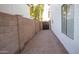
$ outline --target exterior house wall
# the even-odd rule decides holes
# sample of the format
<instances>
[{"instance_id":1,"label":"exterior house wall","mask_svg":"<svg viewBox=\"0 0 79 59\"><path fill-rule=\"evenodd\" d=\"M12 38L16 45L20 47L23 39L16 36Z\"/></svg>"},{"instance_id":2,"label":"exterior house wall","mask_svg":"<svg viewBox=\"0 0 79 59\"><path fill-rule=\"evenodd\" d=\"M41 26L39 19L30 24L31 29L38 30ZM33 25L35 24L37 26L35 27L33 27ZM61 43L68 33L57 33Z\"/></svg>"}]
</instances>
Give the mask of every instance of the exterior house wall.
<instances>
[{"instance_id":1,"label":"exterior house wall","mask_svg":"<svg viewBox=\"0 0 79 59\"><path fill-rule=\"evenodd\" d=\"M62 33L61 28L61 5L59 4L52 4L51 7L51 16L52 14L51 19L51 28L52 30L59 39L63 45L69 53L79 53L79 25L78 27L79 23L79 12L78 14L79 10L79 5L78 4L76 5L75 3L74 8L74 40L73 40L64 34Z\"/></svg>"}]
</instances>

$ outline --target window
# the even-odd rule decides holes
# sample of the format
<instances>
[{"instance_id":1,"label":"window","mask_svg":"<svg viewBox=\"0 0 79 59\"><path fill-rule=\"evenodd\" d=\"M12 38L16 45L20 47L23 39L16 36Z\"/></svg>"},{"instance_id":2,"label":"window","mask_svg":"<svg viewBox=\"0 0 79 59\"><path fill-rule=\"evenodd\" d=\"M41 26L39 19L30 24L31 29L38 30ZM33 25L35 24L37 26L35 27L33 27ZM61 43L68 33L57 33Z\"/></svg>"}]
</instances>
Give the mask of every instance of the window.
<instances>
[{"instance_id":1,"label":"window","mask_svg":"<svg viewBox=\"0 0 79 59\"><path fill-rule=\"evenodd\" d=\"M61 7L61 12L62 20L61 18L62 22L62 32L66 35L72 39L74 39L74 5L70 4L63 4Z\"/></svg>"}]
</instances>

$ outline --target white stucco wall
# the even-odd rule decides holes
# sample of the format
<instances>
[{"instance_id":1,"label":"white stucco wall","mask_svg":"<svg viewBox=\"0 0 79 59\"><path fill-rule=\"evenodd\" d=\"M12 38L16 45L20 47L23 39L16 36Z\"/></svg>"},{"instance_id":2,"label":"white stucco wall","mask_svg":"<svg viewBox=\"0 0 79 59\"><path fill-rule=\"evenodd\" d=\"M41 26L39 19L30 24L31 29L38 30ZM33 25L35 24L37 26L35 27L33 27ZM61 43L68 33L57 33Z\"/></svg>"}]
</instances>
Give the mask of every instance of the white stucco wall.
<instances>
[{"instance_id":1,"label":"white stucco wall","mask_svg":"<svg viewBox=\"0 0 79 59\"><path fill-rule=\"evenodd\" d=\"M62 33L61 28L61 5L59 4L52 4L51 7L51 16L52 14L51 21L51 28L52 30L62 43L69 53L79 53L79 5L74 5L74 40L73 40L65 35L65 34Z\"/></svg>"},{"instance_id":2,"label":"white stucco wall","mask_svg":"<svg viewBox=\"0 0 79 59\"><path fill-rule=\"evenodd\" d=\"M29 14L27 10L29 9L27 9L28 7L24 4L0 4L0 12L3 12L15 15L18 14L16 15L21 15L25 17L30 18Z\"/></svg>"}]
</instances>

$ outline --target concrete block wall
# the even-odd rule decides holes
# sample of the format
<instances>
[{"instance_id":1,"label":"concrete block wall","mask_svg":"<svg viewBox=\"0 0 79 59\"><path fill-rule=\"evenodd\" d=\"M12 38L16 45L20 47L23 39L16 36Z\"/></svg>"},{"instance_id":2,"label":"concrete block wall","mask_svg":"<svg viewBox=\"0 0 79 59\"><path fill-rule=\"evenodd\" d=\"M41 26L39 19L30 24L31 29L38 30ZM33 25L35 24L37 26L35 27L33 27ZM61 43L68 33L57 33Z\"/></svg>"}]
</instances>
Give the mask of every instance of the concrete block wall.
<instances>
[{"instance_id":1,"label":"concrete block wall","mask_svg":"<svg viewBox=\"0 0 79 59\"><path fill-rule=\"evenodd\" d=\"M22 17L22 16L17 15L13 15L2 13L0 11L0 53L16 53L23 49L25 45L25 43L26 43L30 40L32 39L35 34L35 33L40 31L40 29L39 25L40 25L38 21L34 21L30 19Z\"/></svg>"},{"instance_id":2,"label":"concrete block wall","mask_svg":"<svg viewBox=\"0 0 79 59\"><path fill-rule=\"evenodd\" d=\"M12 15L7 14L3 13L0 13L0 53L14 53L19 49L18 46L18 38L17 25L17 21L16 17L15 17Z\"/></svg>"},{"instance_id":3,"label":"concrete block wall","mask_svg":"<svg viewBox=\"0 0 79 59\"><path fill-rule=\"evenodd\" d=\"M35 31L36 33L40 31L41 29L41 25L40 21L34 20L35 26Z\"/></svg>"},{"instance_id":4,"label":"concrete block wall","mask_svg":"<svg viewBox=\"0 0 79 59\"><path fill-rule=\"evenodd\" d=\"M31 40L33 36L34 36L35 32L35 25L34 21L30 20L32 19L25 18L21 16L17 16L18 20L18 29L19 33L20 45L21 50L24 46L26 42L27 44L27 42L30 38Z\"/></svg>"}]
</instances>

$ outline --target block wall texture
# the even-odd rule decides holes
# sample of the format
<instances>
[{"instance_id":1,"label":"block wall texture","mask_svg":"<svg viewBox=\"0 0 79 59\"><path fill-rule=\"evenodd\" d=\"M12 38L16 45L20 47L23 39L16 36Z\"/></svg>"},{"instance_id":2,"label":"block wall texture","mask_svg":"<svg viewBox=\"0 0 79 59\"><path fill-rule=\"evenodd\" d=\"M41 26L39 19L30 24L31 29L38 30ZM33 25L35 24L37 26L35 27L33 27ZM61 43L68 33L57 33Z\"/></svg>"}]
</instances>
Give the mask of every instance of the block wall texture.
<instances>
[{"instance_id":1,"label":"block wall texture","mask_svg":"<svg viewBox=\"0 0 79 59\"><path fill-rule=\"evenodd\" d=\"M34 37L35 31L35 25L34 21L30 20L32 19L25 18L21 16L17 16L18 20L19 35L20 45L21 50L23 48L25 44L28 40L32 39L33 35Z\"/></svg>"},{"instance_id":2,"label":"block wall texture","mask_svg":"<svg viewBox=\"0 0 79 59\"><path fill-rule=\"evenodd\" d=\"M35 27L35 31L36 33L40 31L41 29L40 22L39 21L35 21L34 19Z\"/></svg>"},{"instance_id":3,"label":"block wall texture","mask_svg":"<svg viewBox=\"0 0 79 59\"><path fill-rule=\"evenodd\" d=\"M17 20L15 16L3 13L0 13L0 53L14 53L19 49L18 46L18 38L17 25Z\"/></svg>"},{"instance_id":4,"label":"block wall texture","mask_svg":"<svg viewBox=\"0 0 79 59\"><path fill-rule=\"evenodd\" d=\"M19 15L13 15L2 13L0 11L0 53L18 53L16 52L22 50L27 42L33 38L34 35L35 37L35 33L39 32L41 28L40 27L40 22L36 21L34 21L31 19L25 18Z\"/></svg>"}]
</instances>

